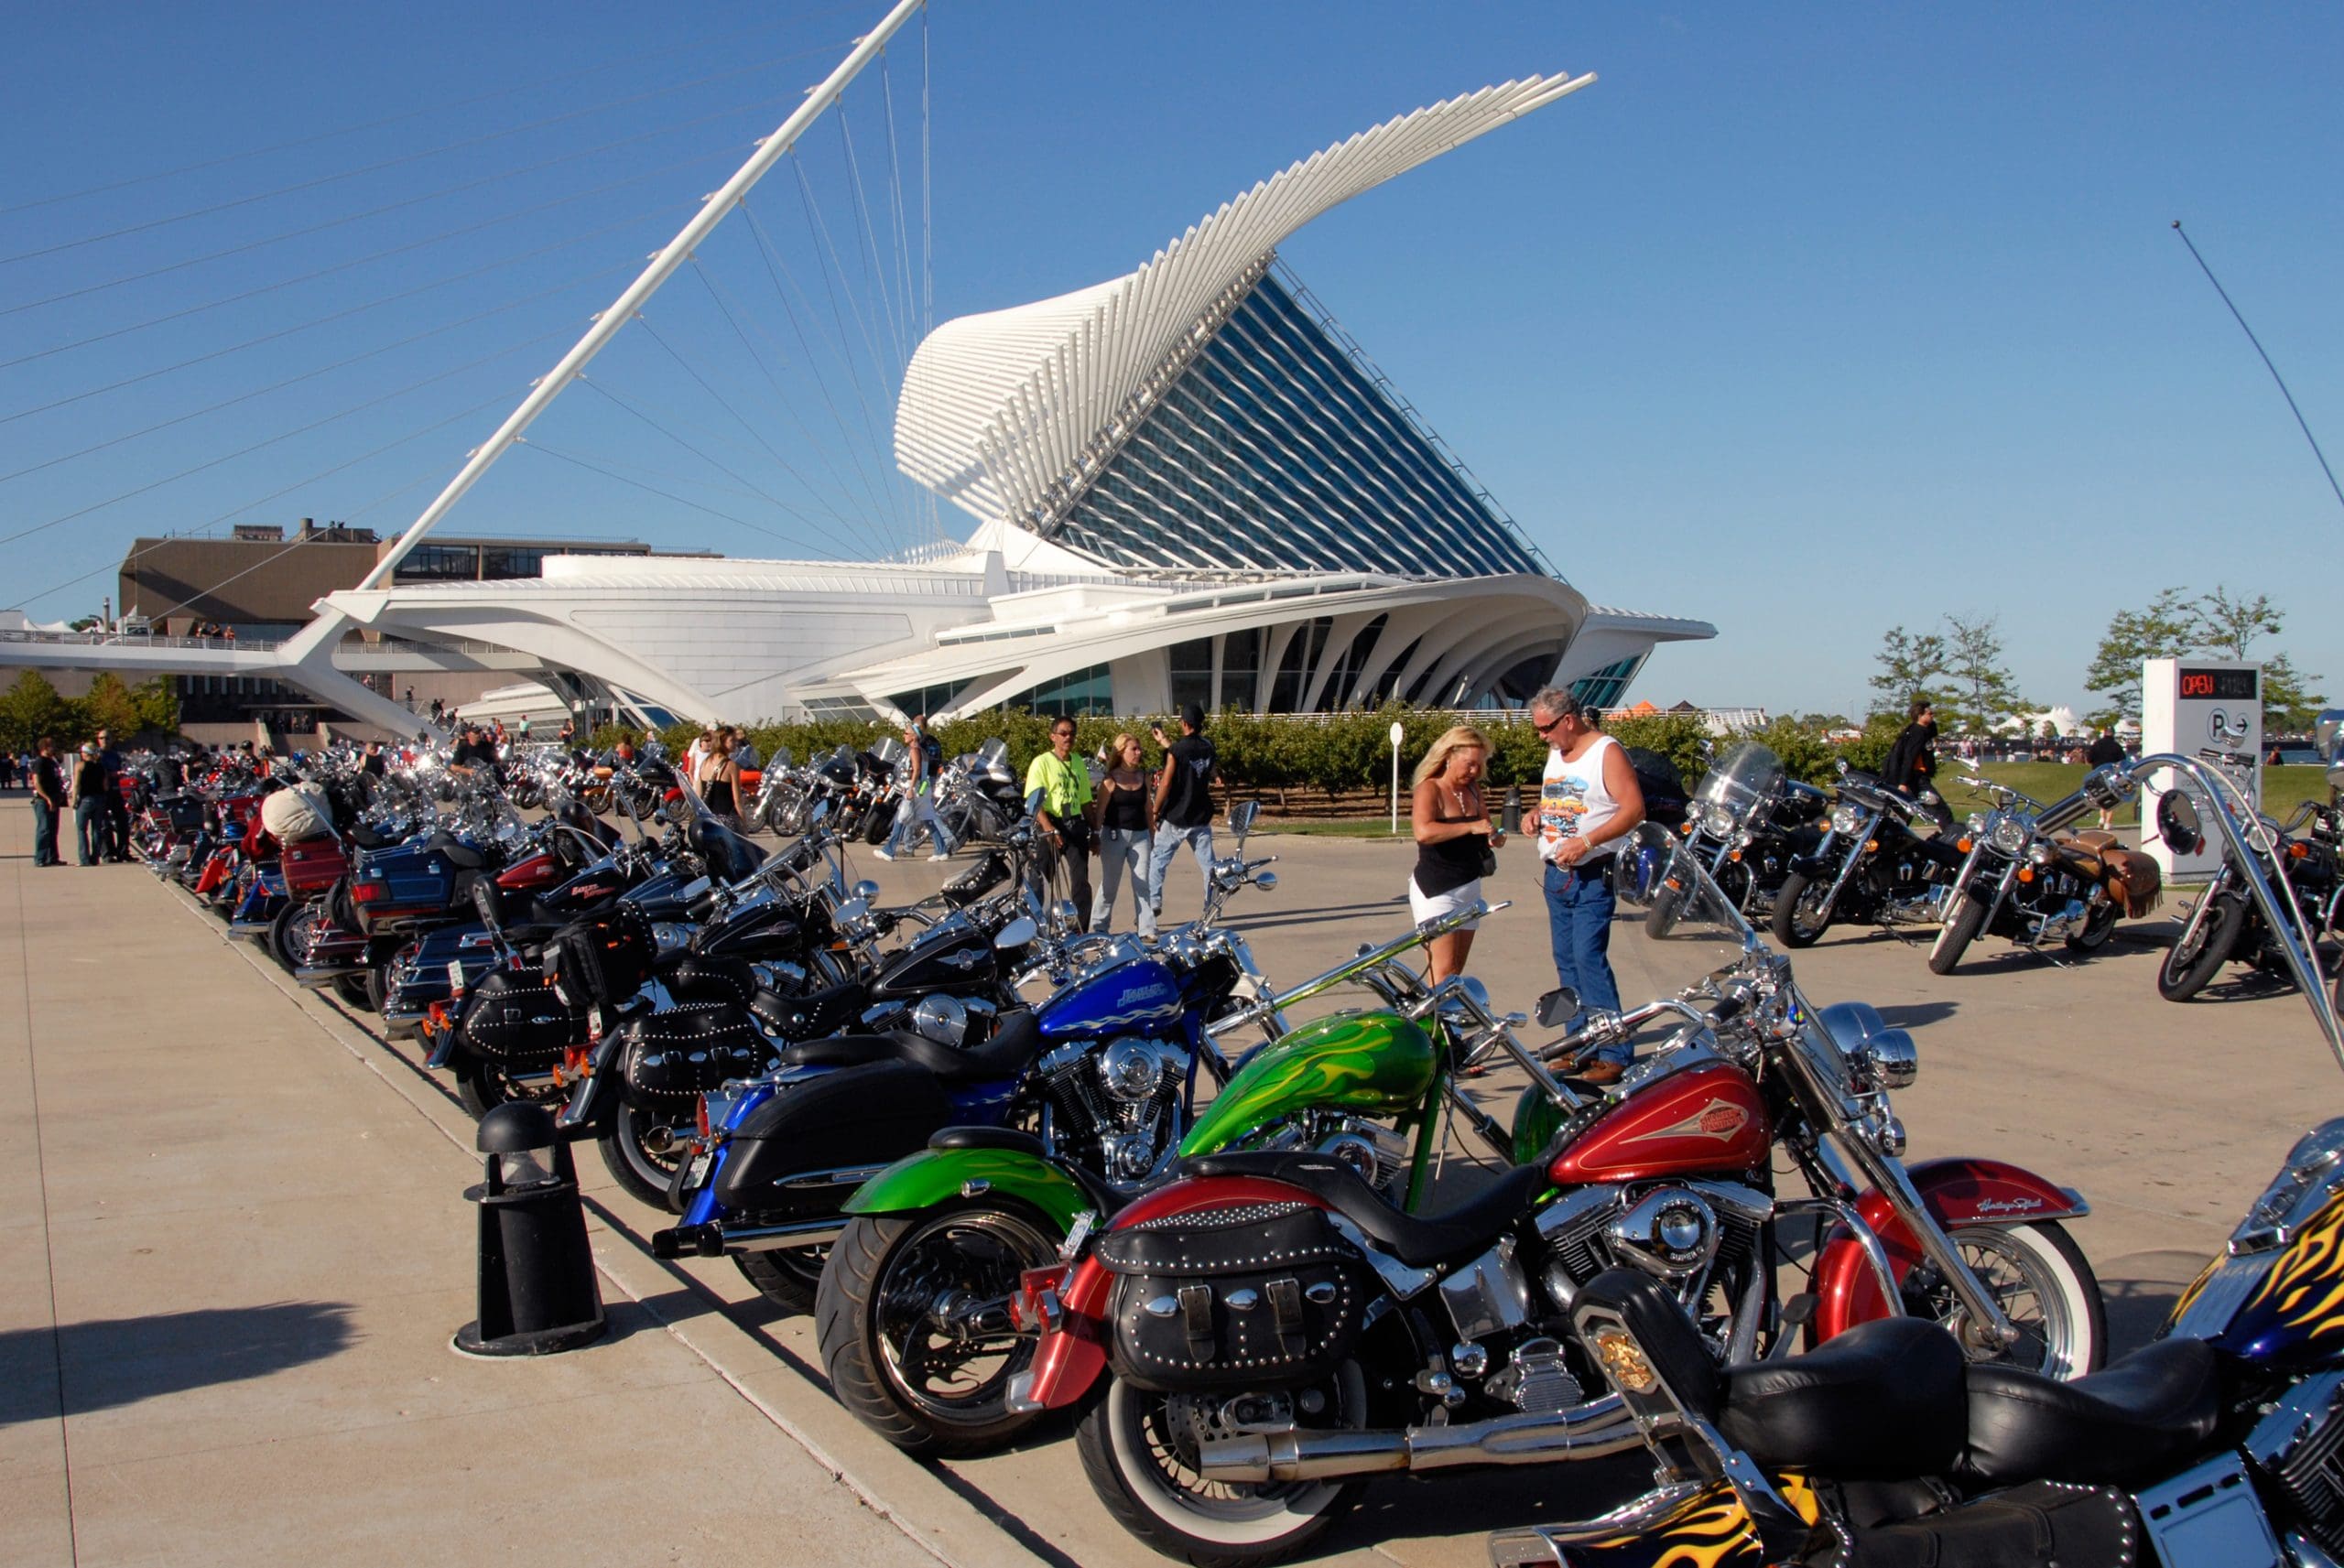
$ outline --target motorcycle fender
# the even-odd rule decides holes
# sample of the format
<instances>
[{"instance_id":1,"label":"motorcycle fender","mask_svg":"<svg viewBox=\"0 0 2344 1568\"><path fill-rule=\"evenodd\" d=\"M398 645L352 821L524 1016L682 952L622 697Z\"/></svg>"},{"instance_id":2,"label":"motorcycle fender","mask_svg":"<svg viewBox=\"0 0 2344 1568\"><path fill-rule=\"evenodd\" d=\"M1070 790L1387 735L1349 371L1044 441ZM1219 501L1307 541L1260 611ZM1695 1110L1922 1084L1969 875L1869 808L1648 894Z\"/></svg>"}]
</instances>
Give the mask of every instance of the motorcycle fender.
<instances>
[{"instance_id":1,"label":"motorcycle fender","mask_svg":"<svg viewBox=\"0 0 2344 1568\"><path fill-rule=\"evenodd\" d=\"M1828 843L1815 853L1793 857L1788 865L1787 873L1800 875L1811 881L1827 875L1836 874L1835 858L1828 854Z\"/></svg>"},{"instance_id":2,"label":"motorcycle fender","mask_svg":"<svg viewBox=\"0 0 2344 1568\"><path fill-rule=\"evenodd\" d=\"M426 1067L430 1070L444 1070L449 1068L462 1050L461 1044L461 1031L452 1026L438 1031L425 1063Z\"/></svg>"},{"instance_id":3,"label":"motorcycle fender","mask_svg":"<svg viewBox=\"0 0 2344 1568\"><path fill-rule=\"evenodd\" d=\"M1014 1149L924 1149L898 1160L870 1178L847 1200L843 1211L851 1215L909 1213L931 1208L975 1192L1019 1200L1040 1211L1064 1235L1078 1216L1099 1206L1070 1173L1048 1159Z\"/></svg>"},{"instance_id":4,"label":"motorcycle fender","mask_svg":"<svg viewBox=\"0 0 2344 1568\"><path fill-rule=\"evenodd\" d=\"M2020 1167L1992 1159L1953 1157L1910 1164L1905 1173L1934 1219L1941 1228L1979 1225L2011 1226L2037 1221L2082 1217L2090 1212L2082 1195ZM1860 1244L1842 1226L1832 1230L1819 1254L1812 1285L1819 1303L1810 1328L1810 1344L1825 1340L1861 1322L1890 1314ZM1880 1238L1893 1274L1901 1281L1922 1257L1917 1238L1880 1191L1867 1190L1855 1205L1861 1217Z\"/></svg>"},{"instance_id":5,"label":"motorcycle fender","mask_svg":"<svg viewBox=\"0 0 2344 1568\"><path fill-rule=\"evenodd\" d=\"M1039 1342L1031 1369L1013 1381L1012 1407L1024 1412L1062 1408L1080 1402L1105 1375L1108 1360L1109 1324L1114 1278L1092 1254L1080 1261L1058 1291L1061 1316ZM1324 1208L1326 1205L1313 1195L1275 1181L1245 1175L1178 1180L1134 1201L1116 1216L1112 1227L1119 1228L1175 1214L1258 1203L1300 1202ZM847 1205L850 1212L863 1212L863 1198L893 1173L875 1177Z\"/></svg>"}]
</instances>

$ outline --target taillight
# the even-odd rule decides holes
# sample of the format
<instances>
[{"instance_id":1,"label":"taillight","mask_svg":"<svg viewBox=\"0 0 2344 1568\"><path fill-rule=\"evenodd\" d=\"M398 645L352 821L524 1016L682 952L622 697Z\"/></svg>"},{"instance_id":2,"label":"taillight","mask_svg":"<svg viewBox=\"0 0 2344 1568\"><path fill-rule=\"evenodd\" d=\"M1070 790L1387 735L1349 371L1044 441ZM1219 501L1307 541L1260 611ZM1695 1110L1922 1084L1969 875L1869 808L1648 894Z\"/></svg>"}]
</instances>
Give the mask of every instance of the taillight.
<instances>
[{"instance_id":1,"label":"taillight","mask_svg":"<svg viewBox=\"0 0 2344 1568\"><path fill-rule=\"evenodd\" d=\"M368 903L379 901L387 895L387 888L382 883L361 881L353 885L351 896L355 903Z\"/></svg>"},{"instance_id":2,"label":"taillight","mask_svg":"<svg viewBox=\"0 0 2344 1568\"><path fill-rule=\"evenodd\" d=\"M573 1045L564 1048L564 1066L568 1072L581 1077L591 1076L591 1054L587 1048Z\"/></svg>"},{"instance_id":3,"label":"taillight","mask_svg":"<svg viewBox=\"0 0 2344 1568\"><path fill-rule=\"evenodd\" d=\"M703 1141L709 1138L711 1129L706 1095L701 1095L697 1101L695 1110L695 1125L698 1135Z\"/></svg>"},{"instance_id":4,"label":"taillight","mask_svg":"<svg viewBox=\"0 0 2344 1568\"><path fill-rule=\"evenodd\" d=\"M1073 1264L1059 1262L1022 1271L1017 1290L1009 1298L1009 1310L1014 1326L1022 1331L1054 1330L1063 1312L1058 1293L1072 1271Z\"/></svg>"}]
</instances>

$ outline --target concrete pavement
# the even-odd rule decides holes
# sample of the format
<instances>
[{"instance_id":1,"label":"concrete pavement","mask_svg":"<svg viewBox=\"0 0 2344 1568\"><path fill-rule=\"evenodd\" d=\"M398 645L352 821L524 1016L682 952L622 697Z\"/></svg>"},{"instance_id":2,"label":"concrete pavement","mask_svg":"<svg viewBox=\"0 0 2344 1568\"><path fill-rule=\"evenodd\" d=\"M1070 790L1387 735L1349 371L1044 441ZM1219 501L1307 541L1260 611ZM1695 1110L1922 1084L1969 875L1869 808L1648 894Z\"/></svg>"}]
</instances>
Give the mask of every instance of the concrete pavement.
<instances>
[{"instance_id":1,"label":"concrete pavement","mask_svg":"<svg viewBox=\"0 0 2344 1568\"><path fill-rule=\"evenodd\" d=\"M1157 1564L1104 1516L1057 1430L1006 1455L927 1468L873 1440L827 1397L809 1325L767 1308L725 1260L656 1261L642 1242L662 1219L614 1190L590 1150L583 1163L613 1338L537 1364L474 1364L446 1350L447 1335L472 1315L472 1214L458 1194L479 1174L467 1119L411 1054L284 978L137 869L32 871L28 814L16 796L0 808L0 1095L26 1111L0 1121L0 1495L7 1563L215 1562L232 1557L606 1563L783 1555L799 1562ZM1921 1080L1898 1097L1914 1157L1990 1152L2083 1189L2096 1210L2074 1232L2100 1272L2119 1346L2141 1341L2303 1129L2344 1099L2300 1000L2226 978L2207 1000L2175 1007L2154 991L2163 919L2125 927L2110 951L2070 968L2006 954L1991 939L1956 977L1930 976L1921 943L1837 931L1796 962L1812 999L1865 998L1921 1042ZM1289 983L1405 927L1406 844L1280 837L1282 887L1232 904L1273 979ZM1334 1562L1470 1564L1488 1528L1582 1510L1590 1485L1634 1478L1616 1465L1380 1482L1325 1543ZM1524 1008L1553 980L1532 867L1517 843L1490 892L1520 901L1484 927L1471 961L1502 1006ZM1623 995L1648 996L1681 960L1623 924L1614 944ZM950 867L866 864L892 896L930 891ZM1194 870L1177 864L1167 917L1194 912Z\"/></svg>"}]
</instances>

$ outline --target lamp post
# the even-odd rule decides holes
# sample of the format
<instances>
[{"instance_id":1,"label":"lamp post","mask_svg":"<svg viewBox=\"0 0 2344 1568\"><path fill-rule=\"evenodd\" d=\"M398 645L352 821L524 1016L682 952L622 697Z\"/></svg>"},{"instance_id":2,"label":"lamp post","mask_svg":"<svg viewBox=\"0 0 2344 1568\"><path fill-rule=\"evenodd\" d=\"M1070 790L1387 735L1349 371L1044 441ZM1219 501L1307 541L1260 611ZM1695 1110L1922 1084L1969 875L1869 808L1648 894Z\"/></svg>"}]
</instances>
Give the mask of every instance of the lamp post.
<instances>
[{"instance_id":1,"label":"lamp post","mask_svg":"<svg viewBox=\"0 0 2344 1568\"><path fill-rule=\"evenodd\" d=\"M1396 838L1397 827L1397 800L1399 775L1400 752L1404 738L1404 725L1395 719L1390 727L1389 736L1392 752L1391 778L1391 831Z\"/></svg>"}]
</instances>

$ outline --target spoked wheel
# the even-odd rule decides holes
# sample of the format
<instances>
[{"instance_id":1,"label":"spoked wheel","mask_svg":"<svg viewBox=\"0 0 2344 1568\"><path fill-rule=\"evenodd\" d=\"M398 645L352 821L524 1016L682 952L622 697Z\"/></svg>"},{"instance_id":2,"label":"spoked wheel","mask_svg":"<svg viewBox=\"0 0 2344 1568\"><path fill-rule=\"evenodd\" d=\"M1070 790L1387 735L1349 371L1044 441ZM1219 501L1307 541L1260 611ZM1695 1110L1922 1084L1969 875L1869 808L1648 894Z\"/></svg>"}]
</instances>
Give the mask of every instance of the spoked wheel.
<instances>
[{"instance_id":1,"label":"spoked wheel","mask_svg":"<svg viewBox=\"0 0 2344 1568\"><path fill-rule=\"evenodd\" d=\"M604 1163L621 1188L638 1200L659 1209L669 1209L673 1178L680 1162L683 1143L660 1116L622 1101L613 1119L611 1130L598 1141Z\"/></svg>"},{"instance_id":2,"label":"spoked wheel","mask_svg":"<svg viewBox=\"0 0 2344 1568\"><path fill-rule=\"evenodd\" d=\"M1810 881L1801 873L1794 872L1787 877L1776 897L1771 926L1776 938L1788 947L1804 948L1812 946L1829 927L1831 918L1829 903L1832 885L1827 881Z\"/></svg>"},{"instance_id":3,"label":"spoked wheel","mask_svg":"<svg viewBox=\"0 0 2344 1568\"><path fill-rule=\"evenodd\" d=\"M515 1081L503 1065L465 1050L458 1050L450 1064L460 1102L475 1120L498 1105L519 1100L535 1100L551 1109L558 1109L566 1095L548 1072Z\"/></svg>"},{"instance_id":4,"label":"spoked wheel","mask_svg":"<svg viewBox=\"0 0 2344 1568\"><path fill-rule=\"evenodd\" d=\"M2106 946L2112 935L2122 912L2116 903L2103 898L2092 904L2088 912L2085 924L2078 931L2066 938L2066 946L2071 953L2084 954L2095 952Z\"/></svg>"},{"instance_id":5,"label":"spoked wheel","mask_svg":"<svg viewBox=\"0 0 2344 1568\"><path fill-rule=\"evenodd\" d=\"M1093 1488L1117 1521L1155 1550L1203 1568L1249 1568L1290 1555L1319 1534L1356 1499L1363 1482L1225 1482L1206 1478L1197 1468L1202 1444L1246 1426L1294 1422L1309 1428L1356 1428L1363 1424L1366 1382L1356 1362L1347 1361L1334 1377L1318 1385L1236 1396L1175 1394L1142 1390L1116 1378L1082 1421L1077 1448Z\"/></svg>"},{"instance_id":6,"label":"spoked wheel","mask_svg":"<svg viewBox=\"0 0 2344 1568\"><path fill-rule=\"evenodd\" d=\"M1009 1379L1030 1365L1036 1341L1010 1324L1006 1305L1023 1271L1049 1262L1060 1240L1050 1227L1019 1208L964 1206L940 1212L859 1217L850 1222L822 1275L816 1308L822 1349L836 1396L857 1418L905 1451L919 1454L964 1454L1000 1445L1036 1419L1007 1410Z\"/></svg>"},{"instance_id":7,"label":"spoked wheel","mask_svg":"<svg viewBox=\"0 0 2344 1568\"><path fill-rule=\"evenodd\" d=\"M314 904L288 903L275 916L268 934L268 948L273 957L288 974L297 969L307 952L309 937L317 917Z\"/></svg>"},{"instance_id":8,"label":"spoked wheel","mask_svg":"<svg viewBox=\"0 0 2344 1568\"><path fill-rule=\"evenodd\" d=\"M2212 907L2194 910L2160 968L2157 983L2160 993L2165 1000L2178 1001L2192 998L2210 981L2231 955L2246 919L2247 904L2243 895L2212 889L2202 896Z\"/></svg>"},{"instance_id":9,"label":"spoked wheel","mask_svg":"<svg viewBox=\"0 0 2344 1568\"><path fill-rule=\"evenodd\" d=\"M2001 1362L2065 1380L2099 1369L2105 1357L2106 1332L2104 1309L2097 1280L2088 1261L2060 1224L2047 1221L2008 1227L1976 1226L1953 1228L1948 1234L1959 1254L2020 1333L2017 1342L2006 1347L1988 1343L1943 1278L1924 1263L1907 1276L1903 1294L1909 1313L1939 1321L1954 1333L1971 1359Z\"/></svg>"}]
</instances>

